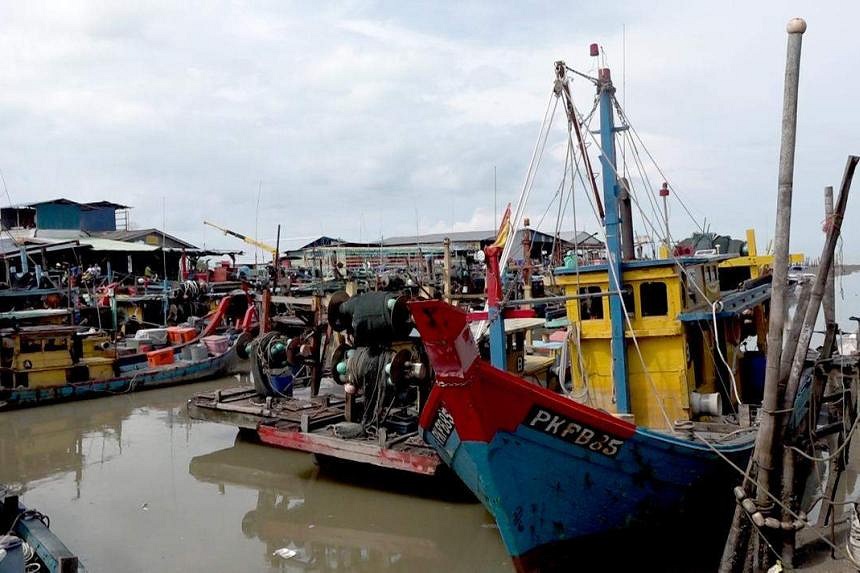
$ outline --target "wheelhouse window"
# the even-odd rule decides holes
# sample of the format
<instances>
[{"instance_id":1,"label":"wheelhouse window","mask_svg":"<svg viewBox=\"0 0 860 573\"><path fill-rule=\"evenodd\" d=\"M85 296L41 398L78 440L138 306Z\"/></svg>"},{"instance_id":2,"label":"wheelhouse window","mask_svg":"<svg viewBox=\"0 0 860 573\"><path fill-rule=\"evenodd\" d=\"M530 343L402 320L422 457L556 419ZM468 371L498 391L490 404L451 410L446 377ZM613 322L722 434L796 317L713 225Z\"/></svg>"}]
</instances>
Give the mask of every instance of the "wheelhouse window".
<instances>
[{"instance_id":1,"label":"wheelhouse window","mask_svg":"<svg viewBox=\"0 0 860 573\"><path fill-rule=\"evenodd\" d=\"M603 301L601 296L592 296L580 299L580 320L596 320L603 319ZM579 288L579 295L598 295L602 292L600 286L588 286Z\"/></svg>"},{"instance_id":2,"label":"wheelhouse window","mask_svg":"<svg viewBox=\"0 0 860 573\"><path fill-rule=\"evenodd\" d=\"M654 316L666 316L668 313L668 308L667 287L665 282L643 282L640 286L641 313L643 317Z\"/></svg>"},{"instance_id":3,"label":"wheelhouse window","mask_svg":"<svg viewBox=\"0 0 860 573\"><path fill-rule=\"evenodd\" d=\"M635 316L635 300L633 288L630 284L624 284L622 290L622 298L627 314L631 317Z\"/></svg>"}]
</instances>

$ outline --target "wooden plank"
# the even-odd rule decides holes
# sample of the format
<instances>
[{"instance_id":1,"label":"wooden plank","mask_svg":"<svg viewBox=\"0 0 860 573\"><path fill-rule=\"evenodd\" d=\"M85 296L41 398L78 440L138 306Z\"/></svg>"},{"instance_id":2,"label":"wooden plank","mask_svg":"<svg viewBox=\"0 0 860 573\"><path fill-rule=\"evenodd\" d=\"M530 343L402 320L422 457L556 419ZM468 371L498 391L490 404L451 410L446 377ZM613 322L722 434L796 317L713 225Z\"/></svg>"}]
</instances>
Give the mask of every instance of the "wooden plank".
<instances>
[{"instance_id":1,"label":"wooden plank","mask_svg":"<svg viewBox=\"0 0 860 573\"><path fill-rule=\"evenodd\" d=\"M262 442L270 445L347 460L426 475L434 475L441 461L437 454L429 446L420 450L414 447L384 448L373 442L337 438L318 433L308 433L270 425L261 425L257 431Z\"/></svg>"},{"instance_id":2,"label":"wooden plank","mask_svg":"<svg viewBox=\"0 0 860 573\"><path fill-rule=\"evenodd\" d=\"M250 413L230 411L230 410L214 408L198 404L192 399L187 406L189 416L193 419L213 422L236 426L236 427L255 430L262 418L262 416Z\"/></svg>"}]
</instances>

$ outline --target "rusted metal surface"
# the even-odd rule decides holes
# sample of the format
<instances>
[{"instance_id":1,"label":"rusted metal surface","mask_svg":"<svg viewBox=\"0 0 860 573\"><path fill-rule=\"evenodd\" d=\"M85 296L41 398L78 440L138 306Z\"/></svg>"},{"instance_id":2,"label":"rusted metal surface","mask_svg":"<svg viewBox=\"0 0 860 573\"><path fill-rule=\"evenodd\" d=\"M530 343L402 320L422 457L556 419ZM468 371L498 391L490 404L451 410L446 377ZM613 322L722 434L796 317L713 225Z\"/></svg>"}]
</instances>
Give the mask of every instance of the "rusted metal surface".
<instances>
[{"instance_id":1,"label":"rusted metal surface","mask_svg":"<svg viewBox=\"0 0 860 573\"><path fill-rule=\"evenodd\" d=\"M302 432L295 424L277 422L260 424L257 430L258 436L263 443L280 447L362 463L427 475L434 475L441 461L434 451L421 440L419 445L409 441L395 445L391 448L381 447L375 440L363 438L347 439L338 438L321 431Z\"/></svg>"},{"instance_id":2,"label":"rusted metal surface","mask_svg":"<svg viewBox=\"0 0 860 573\"><path fill-rule=\"evenodd\" d=\"M188 411L191 418L221 423L255 431L262 442L273 446L425 475L434 475L440 463L438 455L417 435L409 437L400 436L384 441L374 437L340 438L333 435L330 426L345 419L346 403L343 397L329 394L266 399L259 396L251 389L244 387L197 395L188 402Z\"/></svg>"}]
</instances>

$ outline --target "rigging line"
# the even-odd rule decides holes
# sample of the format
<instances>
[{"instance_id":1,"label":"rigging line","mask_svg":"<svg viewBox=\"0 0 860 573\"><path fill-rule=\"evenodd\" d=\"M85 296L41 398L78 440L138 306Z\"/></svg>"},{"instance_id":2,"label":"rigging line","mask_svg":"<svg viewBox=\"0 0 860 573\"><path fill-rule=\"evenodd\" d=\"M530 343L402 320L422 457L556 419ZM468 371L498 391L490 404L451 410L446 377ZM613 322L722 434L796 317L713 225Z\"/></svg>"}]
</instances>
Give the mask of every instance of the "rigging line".
<instances>
[{"instance_id":1,"label":"rigging line","mask_svg":"<svg viewBox=\"0 0 860 573\"><path fill-rule=\"evenodd\" d=\"M743 478L743 484L749 482L754 485L758 485L755 480L711 443L708 439L696 431L692 431L691 434L701 441L715 453L732 468L740 474ZM778 497L773 494L766 488L761 488L764 493L768 497L778 506L793 518L805 524L810 525L807 520L801 518L799 514L795 512L784 504ZM814 534L834 551L838 550L837 546L824 536L818 532L816 527L808 527Z\"/></svg>"},{"instance_id":2,"label":"rigging line","mask_svg":"<svg viewBox=\"0 0 860 573\"><path fill-rule=\"evenodd\" d=\"M663 416L668 428L671 433L677 433L665 407L663 396L659 393L655 384L645 363L644 358L629 315L623 297L619 296L619 298L626 321L631 333L631 337L638 355L645 376L654 394L655 399ZM613 265L609 264L607 266L612 275L615 280L615 284L620 286L622 283L616 273ZM605 227L601 227L601 232L605 243L607 240ZM607 258L611 258L611 254L607 252ZM613 170L617 178L617 171ZM593 203L591 208L595 209Z\"/></svg>"},{"instance_id":3,"label":"rigging line","mask_svg":"<svg viewBox=\"0 0 860 573\"><path fill-rule=\"evenodd\" d=\"M736 378L734 374L734 370L728 363L718 342L719 338L719 330L716 315L716 308L720 301L712 301L702 289L698 283L676 257L670 254L670 257L682 272L688 279L687 283L693 285L703 298L711 307L715 345L718 355L726 369L731 381L731 387L735 398L739 405L743 403L739 394ZM653 233L657 234L654 225L643 213L634 193L630 193L632 200L636 205L642 215L644 222L651 228Z\"/></svg>"},{"instance_id":4,"label":"rigging line","mask_svg":"<svg viewBox=\"0 0 860 573\"><path fill-rule=\"evenodd\" d=\"M577 239L578 229L576 207L576 202L574 197L575 187L575 180L573 174L571 174L571 183L569 196L572 200L573 230L574 258L576 273L576 282L577 294L581 293L580 271L577 250ZM581 331L582 321L578 312L579 323L576 329L576 344L579 369L586 400L586 404L592 405L587 372L585 367L581 344ZM573 161L570 168L575 167L576 171L583 185L583 189L586 190L579 164L575 155L575 150L572 145L570 129L568 129L568 149ZM571 380L571 394L573 390L573 380ZM586 191L586 197L590 197Z\"/></svg>"},{"instance_id":5,"label":"rigging line","mask_svg":"<svg viewBox=\"0 0 860 573\"><path fill-rule=\"evenodd\" d=\"M577 71L569 66L565 65L565 69L595 84L596 86L599 82L599 80L582 72Z\"/></svg>"},{"instance_id":6,"label":"rigging line","mask_svg":"<svg viewBox=\"0 0 860 573\"><path fill-rule=\"evenodd\" d=\"M564 172L563 177L559 185L552 198L548 204L539 221L535 228L538 229L540 228L548 212L554 203L556 199L562 191L565 186L568 166L568 157L566 154L565 159Z\"/></svg>"},{"instance_id":7,"label":"rigging line","mask_svg":"<svg viewBox=\"0 0 860 573\"><path fill-rule=\"evenodd\" d=\"M692 279L688 272L674 255L670 253L670 259L674 261L679 267L688 277L688 278ZM694 280L693 283L705 299L711 304L714 304L701 289L698 284ZM614 174L617 179L618 177L618 173L617 169L607 162L607 164ZM600 148L594 135L589 130L588 132L592 139L598 146ZM653 226L650 221L646 220L647 223ZM605 229L604 234L605 236Z\"/></svg>"},{"instance_id":8,"label":"rigging line","mask_svg":"<svg viewBox=\"0 0 860 573\"><path fill-rule=\"evenodd\" d=\"M558 105L558 98L553 89L550 93L545 112L538 136L527 171L514 216L511 220L513 221L512 227L515 231L522 216L534 179L534 175L540 163L553 119ZM506 242L499 260L499 268L502 273L506 267L516 237L511 237ZM485 319L476 324L477 338L483 337L489 324Z\"/></svg>"},{"instance_id":9,"label":"rigging line","mask_svg":"<svg viewBox=\"0 0 860 573\"><path fill-rule=\"evenodd\" d=\"M654 194L654 186L652 185L638 151L638 148L630 135L625 133L623 141L627 142L629 140L633 154L634 164L639 174L640 179L645 186L646 194L653 213L658 221L661 218Z\"/></svg>"},{"instance_id":10,"label":"rigging line","mask_svg":"<svg viewBox=\"0 0 860 573\"><path fill-rule=\"evenodd\" d=\"M655 216L655 220L661 220L661 218L654 194L654 187L651 183L644 165L639 154L638 148L628 134L626 137L630 139L634 162L641 179L646 188L645 190L652 212ZM667 243L671 238L665 237ZM658 239L660 236L658 233Z\"/></svg>"},{"instance_id":11,"label":"rigging line","mask_svg":"<svg viewBox=\"0 0 860 573\"><path fill-rule=\"evenodd\" d=\"M563 95L565 102L565 109L568 116L568 122L574 129L586 169L589 175L591 186L600 215L601 223L605 217L604 209L602 204L597 186L596 179L586 148L584 139L580 128L579 119L571 93L570 84L563 68L557 65L557 89ZM588 134L591 131L586 130Z\"/></svg>"},{"instance_id":12,"label":"rigging line","mask_svg":"<svg viewBox=\"0 0 860 573\"><path fill-rule=\"evenodd\" d=\"M644 358L623 298L619 296L619 298L626 321L631 333L631 338L634 343L644 374L652 389L658 406L671 433L677 433L672 423L664 404L664 399L657 390L656 386L645 363ZM621 285L621 280L616 274L613 265L607 265L615 280L615 284ZM601 231L604 241L607 241L605 228L601 226ZM607 257L610 258L611 254L607 252ZM592 209L596 211L593 202Z\"/></svg>"},{"instance_id":13,"label":"rigging line","mask_svg":"<svg viewBox=\"0 0 860 573\"><path fill-rule=\"evenodd\" d=\"M550 93L550 103L555 102L550 112L550 105L548 104L544 119L539 136L519 199L517 205L514 215L511 219L514 231L518 227L534 182L535 177L541 163L549 133L557 107L558 99L553 97L556 94ZM506 243L499 261L500 268L505 268L509 257L513 247L513 241L506 241Z\"/></svg>"},{"instance_id":14,"label":"rigging line","mask_svg":"<svg viewBox=\"0 0 860 573\"><path fill-rule=\"evenodd\" d=\"M698 222L684 201L682 200L678 191L665 174L651 153L645 145L640 135L630 122L617 100L613 98L617 110L622 119L639 141L643 149L651 160L658 172L668 184L669 187L674 191L673 196L680 204L695 225L701 229L704 234L705 230L704 226Z\"/></svg>"},{"instance_id":15,"label":"rigging line","mask_svg":"<svg viewBox=\"0 0 860 573\"><path fill-rule=\"evenodd\" d=\"M562 179L553 197L542 215L540 220L535 228L539 230L549 210L555 201L557 196L559 199L559 213L557 217L551 250L551 253L555 253L559 231L559 217L560 219L563 204L564 192L568 172L569 148L565 155L565 161Z\"/></svg>"},{"instance_id":16,"label":"rigging line","mask_svg":"<svg viewBox=\"0 0 860 573\"><path fill-rule=\"evenodd\" d=\"M784 447L792 450L808 460L815 462L828 462L836 456L846 447L850 444L851 437L856 430L857 426L860 421L860 416L857 416L850 430L846 435L842 444L826 456L818 457L809 455L793 445L786 445ZM845 419L843 415L843 420Z\"/></svg>"}]
</instances>

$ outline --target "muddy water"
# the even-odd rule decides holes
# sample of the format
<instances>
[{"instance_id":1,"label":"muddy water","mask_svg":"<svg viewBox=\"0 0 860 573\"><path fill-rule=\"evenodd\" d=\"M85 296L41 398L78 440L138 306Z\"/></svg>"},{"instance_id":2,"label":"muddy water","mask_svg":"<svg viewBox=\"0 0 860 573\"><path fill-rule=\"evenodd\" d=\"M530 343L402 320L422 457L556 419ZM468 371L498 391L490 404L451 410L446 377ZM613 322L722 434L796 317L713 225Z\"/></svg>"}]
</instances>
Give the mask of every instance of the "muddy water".
<instances>
[{"instance_id":1,"label":"muddy water","mask_svg":"<svg viewBox=\"0 0 860 573\"><path fill-rule=\"evenodd\" d=\"M238 384L233 377L211 382L0 414L0 483L20 485L25 503L50 515L53 528L93 572L196 571L508 571L512 569L491 518L480 505L447 485L342 467L319 469L308 455L270 448L238 439L236 428L189 420L184 405L190 394ZM286 559L272 554L284 546L296 554Z\"/></svg>"}]
</instances>

